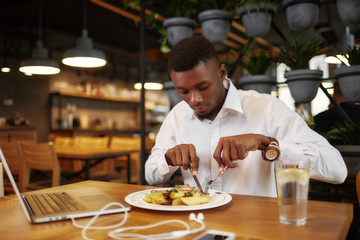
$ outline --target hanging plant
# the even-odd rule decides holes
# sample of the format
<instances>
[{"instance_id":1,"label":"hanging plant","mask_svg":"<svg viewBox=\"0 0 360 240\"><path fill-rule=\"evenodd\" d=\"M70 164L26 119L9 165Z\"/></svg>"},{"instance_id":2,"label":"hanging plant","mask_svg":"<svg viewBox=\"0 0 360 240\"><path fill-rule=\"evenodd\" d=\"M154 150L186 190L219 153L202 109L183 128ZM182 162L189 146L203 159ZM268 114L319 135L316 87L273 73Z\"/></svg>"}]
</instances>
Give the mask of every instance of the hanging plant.
<instances>
[{"instance_id":1,"label":"hanging plant","mask_svg":"<svg viewBox=\"0 0 360 240\"><path fill-rule=\"evenodd\" d=\"M249 36L254 37L261 37L266 35L270 29L272 17L276 11L277 7L277 3L273 2L269 0L241 0L240 4L241 6L237 8L237 12L240 17L243 24L246 32Z\"/></svg>"},{"instance_id":2,"label":"hanging plant","mask_svg":"<svg viewBox=\"0 0 360 240\"><path fill-rule=\"evenodd\" d=\"M199 1L200 7L205 10L199 13L198 19L201 24L202 33L205 38L212 42L217 42L221 41L226 38L230 30L231 24L231 19L235 8L238 3L236 0L230 0L226 1L220 0L202 0L204 1Z\"/></svg>"},{"instance_id":3,"label":"hanging plant","mask_svg":"<svg viewBox=\"0 0 360 240\"><path fill-rule=\"evenodd\" d=\"M244 60L240 61L240 65L247 70L247 72L251 75L256 75L265 74L266 72L271 66L272 65L277 62L277 58L272 56L272 53L266 54L264 49L262 48L259 53L255 53L257 52L253 49L254 50L250 51L249 52L250 57L246 60Z\"/></svg>"},{"instance_id":4,"label":"hanging plant","mask_svg":"<svg viewBox=\"0 0 360 240\"><path fill-rule=\"evenodd\" d=\"M169 52L170 48L168 45L168 43L172 46L184 38L192 36L196 23L196 21L192 19L196 13L196 0L171 0L167 11L169 18L165 20L162 24L157 20L158 14L154 12L146 16L146 21L151 27L159 32L161 36L160 42L161 46L160 48L161 52L165 53ZM141 1L139 0L126 0L124 3L124 9L130 8L134 8L140 5ZM162 27L164 27L166 31L164 31ZM136 21L135 23L137 26L138 24Z\"/></svg>"},{"instance_id":5,"label":"hanging plant","mask_svg":"<svg viewBox=\"0 0 360 240\"><path fill-rule=\"evenodd\" d=\"M288 66L291 70L302 69L308 69L310 60L314 57L321 48L322 42L316 39L315 39L310 42L305 42L307 43L301 44L297 41L299 40L294 40L291 44L285 45L280 46L280 50L279 53L280 57L279 60Z\"/></svg>"},{"instance_id":6,"label":"hanging plant","mask_svg":"<svg viewBox=\"0 0 360 240\"><path fill-rule=\"evenodd\" d=\"M278 1L268 0L241 0L240 3L242 6L247 4L251 4L253 9L255 9L258 14L262 8L266 11L265 12L275 11L276 13L278 6ZM249 13L251 12L251 8L245 8L246 12Z\"/></svg>"},{"instance_id":7,"label":"hanging plant","mask_svg":"<svg viewBox=\"0 0 360 240\"><path fill-rule=\"evenodd\" d=\"M296 40L292 41L291 43L286 45L280 46L279 56L279 61L287 65L291 70L291 71L285 73L285 77L287 81L291 94L296 103L306 103L310 102L314 99L316 95L322 79L322 71L318 70L309 70L309 62L317 53L322 47L322 44L319 40L315 39L310 42L306 42L305 44L301 44Z\"/></svg>"},{"instance_id":8,"label":"hanging plant","mask_svg":"<svg viewBox=\"0 0 360 240\"><path fill-rule=\"evenodd\" d=\"M238 3L238 0L226 0L228 1L220 0L203 0L199 1L195 1L205 10L216 9L220 10L229 11L234 10Z\"/></svg>"},{"instance_id":9,"label":"hanging plant","mask_svg":"<svg viewBox=\"0 0 360 240\"><path fill-rule=\"evenodd\" d=\"M350 66L359 65L360 65L360 47L354 46L352 47L354 48L348 48L347 53L346 51L345 58L347 59Z\"/></svg>"},{"instance_id":10,"label":"hanging plant","mask_svg":"<svg viewBox=\"0 0 360 240\"><path fill-rule=\"evenodd\" d=\"M244 76L240 78L240 84L243 90L254 90L261 93L269 93L276 88L276 81L275 77L270 75L266 75L267 70L275 63L277 62L277 58L273 57L271 52L268 54L266 54L264 49L262 48L260 52L256 52L253 48L249 53L250 57L245 60L240 61L240 65L251 75L249 76Z\"/></svg>"},{"instance_id":11,"label":"hanging plant","mask_svg":"<svg viewBox=\"0 0 360 240\"><path fill-rule=\"evenodd\" d=\"M355 179L360 169L359 159L358 155L360 151L360 125L354 125L343 123L336 122L334 128L325 133L321 133L341 154L347 167L348 171L348 177Z\"/></svg>"},{"instance_id":12,"label":"hanging plant","mask_svg":"<svg viewBox=\"0 0 360 240\"><path fill-rule=\"evenodd\" d=\"M360 101L360 47L355 46L348 49L345 55L344 55L348 62L350 66L345 66L340 68L336 68L334 72L335 77L339 79L339 83L341 91L345 98L349 101L356 102Z\"/></svg>"},{"instance_id":13,"label":"hanging plant","mask_svg":"<svg viewBox=\"0 0 360 240\"><path fill-rule=\"evenodd\" d=\"M351 125L351 124L335 122L334 124L335 124L334 128L325 133L321 134L330 142L335 142L342 145L360 145L360 125Z\"/></svg>"},{"instance_id":14,"label":"hanging plant","mask_svg":"<svg viewBox=\"0 0 360 240\"><path fill-rule=\"evenodd\" d=\"M360 13L359 15L360 9L360 1L358 0L339 0L335 2L337 3L336 4L339 15L342 21L346 24L356 24L360 22Z\"/></svg>"},{"instance_id":15,"label":"hanging plant","mask_svg":"<svg viewBox=\"0 0 360 240\"><path fill-rule=\"evenodd\" d=\"M319 6L320 0L282 0L282 6L286 14L288 24L290 28L296 31L303 31L309 29L315 25L318 21L319 15Z\"/></svg>"}]
</instances>

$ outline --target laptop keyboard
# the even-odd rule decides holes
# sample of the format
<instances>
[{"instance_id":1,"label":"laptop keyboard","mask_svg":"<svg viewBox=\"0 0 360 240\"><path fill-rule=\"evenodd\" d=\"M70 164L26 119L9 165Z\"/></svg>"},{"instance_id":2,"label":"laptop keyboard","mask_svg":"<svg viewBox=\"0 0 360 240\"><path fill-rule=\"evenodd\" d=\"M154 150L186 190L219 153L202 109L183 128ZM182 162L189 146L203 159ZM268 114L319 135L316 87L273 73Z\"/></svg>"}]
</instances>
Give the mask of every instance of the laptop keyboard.
<instances>
[{"instance_id":1,"label":"laptop keyboard","mask_svg":"<svg viewBox=\"0 0 360 240\"><path fill-rule=\"evenodd\" d=\"M66 212L70 212L74 211L83 210L85 209L85 207L68 194L65 192L53 192L55 193L34 194L30 195L39 208L43 214L61 213Z\"/></svg>"}]
</instances>

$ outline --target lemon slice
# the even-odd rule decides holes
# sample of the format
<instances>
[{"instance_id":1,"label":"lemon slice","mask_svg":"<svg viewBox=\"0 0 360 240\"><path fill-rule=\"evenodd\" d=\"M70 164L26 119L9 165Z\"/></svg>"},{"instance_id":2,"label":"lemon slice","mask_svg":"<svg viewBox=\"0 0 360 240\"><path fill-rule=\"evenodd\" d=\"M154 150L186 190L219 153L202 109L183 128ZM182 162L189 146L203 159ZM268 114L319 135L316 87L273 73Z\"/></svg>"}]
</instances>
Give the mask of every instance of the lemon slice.
<instances>
[{"instance_id":1,"label":"lemon slice","mask_svg":"<svg viewBox=\"0 0 360 240\"><path fill-rule=\"evenodd\" d=\"M309 179L309 175L308 171L302 169L294 168L287 168L285 169L279 169L276 171L276 175L277 181L284 183L285 182L297 182L303 185L308 184Z\"/></svg>"}]
</instances>

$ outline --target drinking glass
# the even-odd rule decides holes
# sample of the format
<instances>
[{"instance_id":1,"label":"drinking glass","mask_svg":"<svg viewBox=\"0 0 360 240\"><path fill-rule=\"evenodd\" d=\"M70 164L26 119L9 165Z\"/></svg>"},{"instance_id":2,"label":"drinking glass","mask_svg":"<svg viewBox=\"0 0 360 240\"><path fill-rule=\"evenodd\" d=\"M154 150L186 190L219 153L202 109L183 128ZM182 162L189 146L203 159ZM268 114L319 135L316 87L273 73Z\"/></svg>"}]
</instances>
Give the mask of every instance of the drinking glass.
<instances>
[{"instance_id":1,"label":"drinking glass","mask_svg":"<svg viewBox=\"0 0 360 240\"><path fill-rule=\"evenodd\" d=\"M309 184L309 162L303 157L286 156L282 158L275 162L276 180L278 198L279 212L280 222L284 224L294 225L299 226L306 224L307 211L307 207Z\"/></svg>"}]
</instances>

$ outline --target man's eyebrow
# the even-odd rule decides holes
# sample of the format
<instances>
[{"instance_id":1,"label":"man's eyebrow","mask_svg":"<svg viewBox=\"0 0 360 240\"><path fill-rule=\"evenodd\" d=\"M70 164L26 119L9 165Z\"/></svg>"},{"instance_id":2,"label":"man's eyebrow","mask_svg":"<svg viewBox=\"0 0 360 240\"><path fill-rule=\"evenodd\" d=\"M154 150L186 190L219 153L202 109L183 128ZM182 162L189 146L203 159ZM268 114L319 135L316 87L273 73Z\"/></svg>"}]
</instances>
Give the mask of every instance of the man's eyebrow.
<instances>
[{"instance_id":1,"label":"man's eyebrow","mask_svg":"<svg viewBox=\"0 0 360 240\"><path fill-rule=\"evenodd\" d=\"M194 86L199 86L204 84L208 84L208 81L204 80L199 83Z\"/></svg>"},{"instance_id":2,"label":"man's eyebrow","mask_svg":"<svg viewBox=\"0 0 360 240\"><path fill-rule=\"evenodd\" d=\"M208 84L208 81L204 80L199 83L194 86L196 87L200 86L204 84ZM186 91L187 88L179 86L175 86L176 89L184 90L185 89Z\"/></svg>"}]
</instances>

